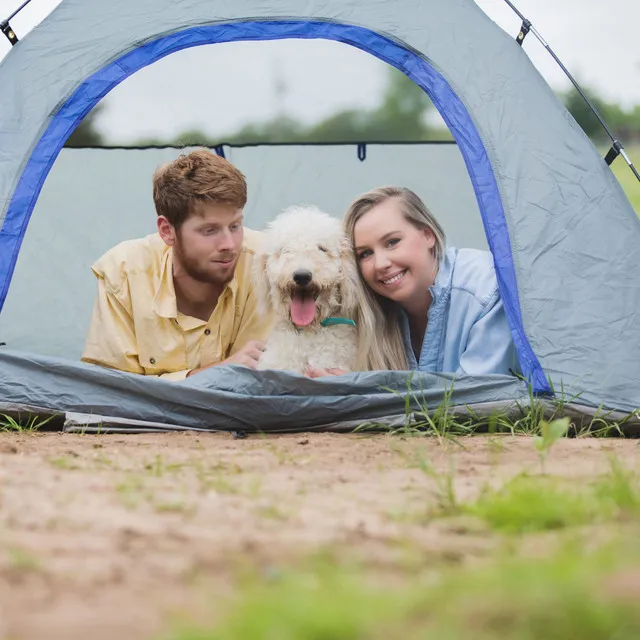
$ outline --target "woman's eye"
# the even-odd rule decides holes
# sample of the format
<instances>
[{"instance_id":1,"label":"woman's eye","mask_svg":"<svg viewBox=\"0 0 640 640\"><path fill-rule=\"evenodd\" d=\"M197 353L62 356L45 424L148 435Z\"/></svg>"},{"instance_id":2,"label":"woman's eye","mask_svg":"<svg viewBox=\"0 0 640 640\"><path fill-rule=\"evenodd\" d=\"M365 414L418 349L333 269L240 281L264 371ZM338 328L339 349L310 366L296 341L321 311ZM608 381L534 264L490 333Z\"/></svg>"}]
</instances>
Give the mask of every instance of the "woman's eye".
<instances>
[{"instance_id":1,"label":"woman's eye","mask_svg":"<svg viewBox=\"0 0 640 640\"><path fill-rule=\"evenodd\" d=\"M399 241L399 239L393 238L387 242L387 246L395 246Z\"/></svg>"},{"instance_id":2,"label":"woman's eye","mask_svg":"<svg viewBox=\"0 0 640 640\"><path fill-rule=\"evenodd\" d=\"M371 251L369 250L364 250L366 251L361 251L358 255L357 253L357 258L358 260L362 260L371 255Z\"/></svg>"}]
</instances>

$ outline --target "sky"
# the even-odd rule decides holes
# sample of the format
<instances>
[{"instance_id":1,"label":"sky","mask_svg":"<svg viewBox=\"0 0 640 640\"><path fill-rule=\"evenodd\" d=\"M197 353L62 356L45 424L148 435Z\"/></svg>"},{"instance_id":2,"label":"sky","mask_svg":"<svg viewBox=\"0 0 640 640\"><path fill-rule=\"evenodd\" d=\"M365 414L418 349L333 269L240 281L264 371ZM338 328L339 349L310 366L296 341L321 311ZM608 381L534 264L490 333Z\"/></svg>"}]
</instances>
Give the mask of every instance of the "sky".
<instances>
[{"instance_id":1,"label":"sky","mask_svg":"<svg viewBox=\"0 0 640 640\"><path fill-rule=\"evenodd\" d=\"M368 54L335 42L289 40L273 42L254 42L211 45L178 52L140 71L116 87L103 101L105 107L96 124L111 143L128 143L148 137L170 138L183 131L197 129L216 137L234 131L247 122L265 120L281 112L307 123L315 122L341 109L376 106L384 86L386 65ZM640 0L512 0L518 9L526 16L580 83L594 88L607 100L621 103L625 108L640 103L640 39L636 34L640 18ZM568 88L569 83L561 70L533 35L529 33L524 49L551 86L558 91ZM60 0L33 0L11 23L19 37L23 37L59 4ZM521 21L503 0L476 0L477 4L504 30L516 36ZM0 0L0 19L7 17L24 0ZM0 34L0 60L11 50L8 41Z\"/></svg>"}]
</instances>

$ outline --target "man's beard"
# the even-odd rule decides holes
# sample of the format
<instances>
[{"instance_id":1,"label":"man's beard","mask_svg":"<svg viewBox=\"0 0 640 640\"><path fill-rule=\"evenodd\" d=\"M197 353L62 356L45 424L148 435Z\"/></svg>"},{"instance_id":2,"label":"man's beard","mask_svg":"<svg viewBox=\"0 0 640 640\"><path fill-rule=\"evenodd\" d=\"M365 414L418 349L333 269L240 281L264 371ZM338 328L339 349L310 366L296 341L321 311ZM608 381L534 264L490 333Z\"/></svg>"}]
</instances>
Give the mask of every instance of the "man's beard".
<instances>
[{"instance_id":1,"label":"man's beard","mask_svg":"<svg viewBox=\"0 0 640 640\"><path fill-rule=\"evenodd\" d=\"M199 262L190 256L183 250L183 246L178 238L174 247L175 257L183 269L190 278L199 282L210 284L225 285L232 280L235 272L235 266L226 272L221 269L217 273L214 265L209 269L202 268ZM232 254L222 254L219 259L233 259L236 257Z\"/></svg>"}]
</instances>

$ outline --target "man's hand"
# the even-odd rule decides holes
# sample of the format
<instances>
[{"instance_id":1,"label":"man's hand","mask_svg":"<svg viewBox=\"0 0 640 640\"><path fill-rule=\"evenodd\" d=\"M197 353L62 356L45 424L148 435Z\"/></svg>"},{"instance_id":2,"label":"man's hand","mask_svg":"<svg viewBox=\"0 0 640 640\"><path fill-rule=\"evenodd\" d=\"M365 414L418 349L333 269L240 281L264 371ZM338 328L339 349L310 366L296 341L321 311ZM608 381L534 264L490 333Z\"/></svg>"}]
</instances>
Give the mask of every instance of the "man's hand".
<instances>
[{"instance_id":1,"label":"man's hand","mask_svg":"<svg viewBox=\"0 0 640 640\"><path fill-rule=\"evenodd\" d=\"M248 367L255 370L263 353L265 350L266 346L265 342L258 340L250 340L236 353L219 364L237 364Z\"/></svg>"},{"instance_id":2,"label":"man's hand","mask_svg":"<svg viewBox=\"0 0 640 640\"><path fill-rule=\"evenodd\" d=\"M304 376L311 378L315 378L329 376L338 376L343 375L349 373L349 370L344 369L336 367L329 368L325 368L327 369L309 366L304 370Z\"/></svg>"},{"instance_id":3,"label":"man's hand","mask_svg":"<svg viewBox=\"0 0 640 640\"><path fill-rule=\"evenodd\" d=\"M192 370L187 375L187 377L213 367L228 364L235 364L248 367L255 370L261 357L266 347L265 342L258 340L250 340L238 351L232 356L221 362Z\"/></svg>"}]
</instances>

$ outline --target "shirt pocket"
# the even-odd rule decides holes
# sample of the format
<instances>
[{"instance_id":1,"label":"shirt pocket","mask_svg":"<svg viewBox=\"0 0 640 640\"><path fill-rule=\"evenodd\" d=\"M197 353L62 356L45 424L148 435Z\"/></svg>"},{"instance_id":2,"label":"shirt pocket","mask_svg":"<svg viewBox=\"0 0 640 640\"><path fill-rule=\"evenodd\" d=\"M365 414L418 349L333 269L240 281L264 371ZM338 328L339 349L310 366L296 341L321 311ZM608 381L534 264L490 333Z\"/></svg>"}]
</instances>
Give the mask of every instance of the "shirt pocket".
<instances>
[{"instance_id":1,"label":"shirt pocket","mask_svg":"<svg viewBox=\"0 0 640 640\"><path fill-rule=\"evenodd\" d=\"M180 335L178 336L159 332L155 335L146 334L138 340L139 352L139 359L141 366L145 369L145 373L151 375L158 375L169 372L180 371L188 368L184 338Z\"/></svg>"}]
</instances>

